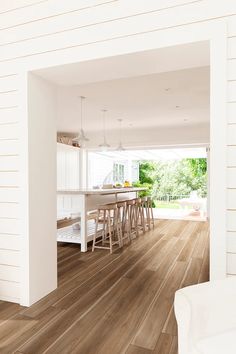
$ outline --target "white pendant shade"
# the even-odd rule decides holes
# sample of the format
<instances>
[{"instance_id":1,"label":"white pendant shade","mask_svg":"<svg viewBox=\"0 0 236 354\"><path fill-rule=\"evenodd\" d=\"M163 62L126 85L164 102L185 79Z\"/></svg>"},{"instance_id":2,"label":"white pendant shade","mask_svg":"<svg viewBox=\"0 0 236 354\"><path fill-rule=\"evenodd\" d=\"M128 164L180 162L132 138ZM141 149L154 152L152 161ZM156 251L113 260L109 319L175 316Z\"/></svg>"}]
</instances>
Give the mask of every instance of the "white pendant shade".
<instances>
[{"instance_id":1,"label":"white pendant shade","mask_svg":"<svg viewBox=\"0 0 236 354\"><path fill-rule=\"evenodd\" d=\"M123 146L121 142L120 142L116 150L119 151L125 151L126 150Z\"/></svg>"}]
</instances>

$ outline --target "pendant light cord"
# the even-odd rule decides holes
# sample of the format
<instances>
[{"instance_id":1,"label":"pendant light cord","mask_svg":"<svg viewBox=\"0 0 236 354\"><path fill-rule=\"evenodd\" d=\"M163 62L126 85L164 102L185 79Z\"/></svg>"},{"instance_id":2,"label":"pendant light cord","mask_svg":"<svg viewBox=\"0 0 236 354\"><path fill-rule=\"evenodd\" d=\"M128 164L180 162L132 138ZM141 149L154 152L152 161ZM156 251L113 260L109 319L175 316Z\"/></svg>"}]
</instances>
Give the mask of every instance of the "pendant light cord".
<instances>
[{"instance_id":1,"label":"pendant light cord","mask_svg":"<svg viewBox=\"0 0 236 354\"><path fill-rule=\"evenodd\" d=\"M122 119L118 119L119 123L119 142L121 146L121 140L122 126Z\"/></svg>"},{"instance_id":2,"label":"pendant light cord","mask_svg":"<svg viewBox=\"0 0 236 354\"><path fill-rule=\"evenodd\" d=\"M107 110L104 109L103 112L103 138L105 143L106 139L106 133L105 135L106 130L106 126L105 117Z\"/></svg>"},{"instance_id":3,"label":"pendant light cord","mask_svg":"<svg viewBox=\"0 0 236 354\"><path fill-rule=\"evenodd\" d=\"M81 120L80 118L81 122L81 127L80 127L82 131L83 129L83 100L86 98L84 96L80 96L81 102L80 110L81 116L80 115Z\"/></svg>"}]
</instances>

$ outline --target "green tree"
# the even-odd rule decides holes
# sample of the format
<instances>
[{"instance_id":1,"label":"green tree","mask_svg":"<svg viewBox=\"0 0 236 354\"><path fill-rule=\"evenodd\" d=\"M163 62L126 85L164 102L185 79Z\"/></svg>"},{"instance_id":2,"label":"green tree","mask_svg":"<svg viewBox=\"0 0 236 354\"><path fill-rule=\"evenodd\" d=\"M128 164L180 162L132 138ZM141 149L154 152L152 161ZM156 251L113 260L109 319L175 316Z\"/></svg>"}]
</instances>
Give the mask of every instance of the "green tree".
<instances>
[{"instance_id":1,"label":"green tree","mask_svg":"<svg viewBox=\"0 0 236 354\"><path fill-rule=\"evenodd\" d=\"M151 194L154 199L158 199L170 194L177 199L181 196L189 195L191 191L198 191L199 196L205 196L207 191L207 163L206 159L200 158L198 159L188 159L164 161L153 162L151 161L140 161L139 167L140 181L135 185L140 186L146 186L148 190L144 195Z\"/></svg>"}]
</instances>

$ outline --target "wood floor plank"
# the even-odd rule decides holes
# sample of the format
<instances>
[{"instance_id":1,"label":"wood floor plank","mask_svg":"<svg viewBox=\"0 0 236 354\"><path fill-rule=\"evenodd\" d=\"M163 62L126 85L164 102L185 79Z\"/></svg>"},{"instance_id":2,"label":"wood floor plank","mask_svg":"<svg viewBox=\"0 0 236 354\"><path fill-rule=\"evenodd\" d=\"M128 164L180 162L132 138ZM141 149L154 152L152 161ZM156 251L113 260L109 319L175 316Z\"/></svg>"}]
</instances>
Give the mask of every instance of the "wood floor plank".
<instances>
[{"instance_id":1,"label":"wood floor plank","mask_svg":"<svg viewBox=\"0 0 236 354\"><path fill-rule=\"evenodd\" d=\"M129 354L152 354L153 352L153 351L140 347L132 345L129 345L129 346L126 352L124 353Z\"/></svg>"},{"instance_id":2,"label":"wood floor plank","mask_svg":"<svg viewBox=\"0 0 236 354\"><path fill-rule=\"evenodd\" d=\"M9 302L3 302L3 300L0 304L0 326L5 323L5 321L12 317L16 315L22 310L23 310L23 307L19 306L21 305L11 303Z\"/></svg>"},{"instance_id":3,"label":"wood floor plank","mask_svg":"<svg viewBox=\"0 0 236 354\"><path fill-rule=\"evenodd\" d=\"M84 354L121 354L125 353L132 354L177 354L177 328L173 308L174 294L178 288L209 280L209 227L207 222L198 222L174 220L156 220L155 229L139 236L121 250L117 250L111 255L103 250L95 252L81 253L78 245L68 244L58 244L58 264L59 288L40 301L29 308L24 308L18 305L0 302L0 353L7 354L13 353L24 354L75 354L79 353Z\"/></svg>"},{"instance_id":4,"label":"wood floor plank","mask_svg":"<svg viewBox=\"0 0 236 354\"><path fill-rule=\"evenodd\" d=\"M160 293L154 301L147 315L139 329L135 337L131 343L151 350L154 350L158 339L160 335L165 322L173 303L174 293L178 289L181 282L185 273L187 266L186 262L176 262L163 287Z\"/></svg>"},{"instance_id":5,"label":"wood floor plank","mask_svg":"<svg viewBox=\"0 0 236 354\"><path fill-rule=\"evenodd\" d=\"M178 354L178 339L176 335L173 340L171 348L169 354Z\"/></svg>"},{"instance_id":6,"label":"wood floor plank","mask_svg":"<svg viewBox=\"0 0 236 354\"><path fill-rule=\"evenodd\" d=\"M64 307L69 309L66 313L48 328L44 332L40 333L40 341L44 343L44 350L46 345L50 345L53 338L62 334L65 330L66 326L71 326L76 319L80 317L85 312L117 282L134 263L140 261L141 257L151 250L149 242L139 252L134 254L131 252L124 254L125 261L121 262L119 258L118 264L114 263L116 260L104 270L105 274L99 273L95 278L96 286L92 282L86 285L90 288L88 289L84 286L81 290L82 294L72 294L72 296L66 298L58 303L57 306ZM32 339L31 343L27 343L27 348L22 348L28 352L29 348L33 348L34 351L36 346L40 350L38 343L38 338L36 339ZM159 243L159 237L156 242ZM50 336L50 341L48 340L48 336ZM37 346L35 343L36 340Z\"/></svg>"},{"instance_id":7,"label":"wood floor plank","mask_svg":"<svg viewBox=\"0 0 236 354\"><path fill-rule=\"evenodd\" d=\"M173 305L169 313L166 321L163 327L162 332L163 333L167 334L172 335L172 336L177 335L177 324L174 312L174 310Z\"/></svg>"},{"instance_id":8,"label":"wood floor plank","mask_svg":"<svg viewBox=\"0 0 236 354\"><path fill-rule=\"evenodd\" d=\"M207 243L204 252L202 267L200 273L199 277L198 282L199 283L207 282L209 279L209 235L208 233L206 237L207 239Z\"/></svg>"},{"instance_id":9,"label":"wood floor plank","mask_svg":"<svg viewBox=\"0 0 236 354\"><path fill-rule=\"evenodd\" d=\"M63 353L64 350L68 350L68 353L83 353L92 354L95 346L98 353L109 354L111 351L115 354L121 353L126 349L127 345L131 340L149 306L153 295L160 285L161 280L156 279L155 272L145 270L135 279L126 278L129 282L129 287L123 292L122 297L118 297L109 310L107 307L107 296L91 311L80 321L75 324L70 330L70 334L74 337L79 330L82 331L81 336L77 341L72 342L68 335L64 335L56 345L52 347L49 353L58 352ZM92 321L98 310L101 314L101 307L105 313L94 323ZM94 347L90 346L93 341Z\"/></svg>"},{"instance_id":10,"label":"wood floor plank","mask_svg":"<svg viewBox=\"0 0 236 354\"><path fill-rule=\"evenodd\" d=\"M181 287L184 287L193 285L198 283L198 281L202 267L203 261L203 259L199 258L192 258L190 261L188 272L187 272L185 277L181 285Z\"/></svg>"},{"instance_id":11,"label":"wood floor plank","mask_svg":"<svg viewBox=\"0 0 236 354\"><path fill-rule=\"evenodd\" d=\"M101 308L97 306L97 311L93 313L93 319L76 329L76 333L71 334L71 326L76 326L79 320L78 320L76 315L76 311L67 311L65 317L64 314L54 322L45 327L39 334L31 338L26 344L19 348L24 354L35 354L47 352L58 353L71 353L70 348L78 339L82 334L82 332L91 330L95 323L97 323L101 317ZM106 305L108 310L116 301L118 297L122 296L122 294L127 288L130 280L123 278L119 285L119 287L114 290L112 288L109 298L106 299ZM63 334L65 336L59 346L57 348L58 339L60 340ZM50 352L50 346L55 343L56 350L53 348Z\"/></svg>"},{"instance_id":12,"label":"wood floor plank","mask_svg":"<svg viewBox=\"0 0 236 354\"><path fill-rule=\"evenodd\" d=\"M165 333L161 333L160 337L159 338L155 348L152 352L154 354L169 354L169 352L170 352L173 340L173 336Z\"/></svg>"},{"instance_id":13,"label":"wood floor plank","mask_svg":"<svg viewBox=\"0 0 236 354\"><path fill-rule=\"evenodd\" d=\"M6 341L6 334L3 341L1 337L0 352L3 354L14 353L16 349L20 347L21 345L25 343L33 336L37 333L49 323L57 317L62 312L57 309L51 307L48 308L36 318L33 319L29 317L20 315L23 317L23 321L28 321L25 326L20 325L20 330L16 330L14 327L14 321L13 324L11 319L9 322L10 335L10 340ZM17 317L17 322L22 321L21 316L19 320ZM11 331L14 331L14 336L12 336Z\"/></svg>"}]
</instances>

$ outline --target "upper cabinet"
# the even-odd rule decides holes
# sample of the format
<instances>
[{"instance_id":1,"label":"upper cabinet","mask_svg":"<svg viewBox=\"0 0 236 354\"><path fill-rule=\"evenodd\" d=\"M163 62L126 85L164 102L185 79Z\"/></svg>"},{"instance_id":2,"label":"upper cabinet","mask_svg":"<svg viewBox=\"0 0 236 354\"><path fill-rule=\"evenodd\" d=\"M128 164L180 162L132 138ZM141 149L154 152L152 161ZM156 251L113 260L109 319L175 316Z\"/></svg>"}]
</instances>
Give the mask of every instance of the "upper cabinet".
<instances>
[{"instance_id":1,"label":"upper cabinet","mask_svg":"<svg viewBox=\"0 0 236 354\"><path fill-rule=\"evenodd\" d=\"M57 143L57 190L68 190L79 189L80 185L79 182L79 149L68 145Z\"/></svg>"}]
</instances>

